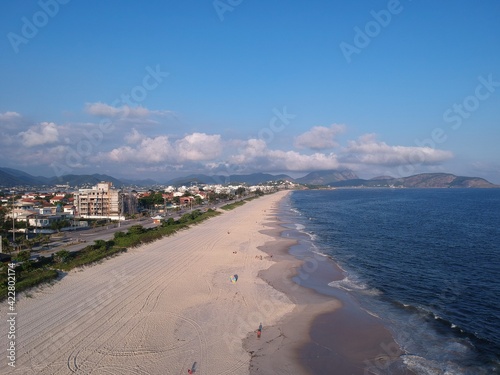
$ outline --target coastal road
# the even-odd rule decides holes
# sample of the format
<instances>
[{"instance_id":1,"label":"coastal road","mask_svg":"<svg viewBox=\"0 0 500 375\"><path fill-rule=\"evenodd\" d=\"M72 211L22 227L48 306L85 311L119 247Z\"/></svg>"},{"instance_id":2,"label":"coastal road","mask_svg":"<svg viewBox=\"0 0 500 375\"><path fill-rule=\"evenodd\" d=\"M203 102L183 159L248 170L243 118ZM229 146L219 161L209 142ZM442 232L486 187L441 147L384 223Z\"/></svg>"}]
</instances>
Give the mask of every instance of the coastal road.
<instances>
[{"instance_id":1,"label":"coastal road","mask_svg":"<svg viewBox=\"0 0 500 375\"><path fill-rule=\"evenodd\" d=\"M44 249L45 246L39 249L35 249L31 252L47 257L63 249L73 252L78 251L91 244L96 240L109 240L114 238L114 233L121 231L127 231L132 225L141 225L145 228L150 228L158 226L149 218L146 218L138 220L129 220L122 222L119 224L113 223L106 226L84 230L70 231L64 232L64 237L63 238L51 241L48 245L49 249Z\"/></svg>"}]
</instances>

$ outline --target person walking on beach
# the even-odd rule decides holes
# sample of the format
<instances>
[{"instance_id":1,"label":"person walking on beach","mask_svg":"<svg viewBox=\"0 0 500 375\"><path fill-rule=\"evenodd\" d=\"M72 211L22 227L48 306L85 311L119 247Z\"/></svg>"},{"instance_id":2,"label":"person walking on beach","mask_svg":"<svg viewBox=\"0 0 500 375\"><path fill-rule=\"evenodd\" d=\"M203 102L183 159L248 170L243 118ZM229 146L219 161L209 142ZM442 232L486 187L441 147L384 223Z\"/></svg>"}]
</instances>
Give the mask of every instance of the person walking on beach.
<instances>
[{"instance_id":1,"label":"person walking on beach","mask_svg":"<svg viewBox=\"0 0 500 375\"><path fill-rule=\"evenodd\" d=\"M262 324L261 322L257 331L257 337L260 338L261 336L262 328Z\"/></svg>"},{"instance_id":2,"label":"person walking on beach","mask_svg":"<svg viewBox=\"0 0 500 375\"><path fill-rule=\"evenodd\" d=\"M196 372L196 368L197 362L194 362L192 366L192 368L187 370L188 374L194 374Z\"/></svg>"}]
</instances>

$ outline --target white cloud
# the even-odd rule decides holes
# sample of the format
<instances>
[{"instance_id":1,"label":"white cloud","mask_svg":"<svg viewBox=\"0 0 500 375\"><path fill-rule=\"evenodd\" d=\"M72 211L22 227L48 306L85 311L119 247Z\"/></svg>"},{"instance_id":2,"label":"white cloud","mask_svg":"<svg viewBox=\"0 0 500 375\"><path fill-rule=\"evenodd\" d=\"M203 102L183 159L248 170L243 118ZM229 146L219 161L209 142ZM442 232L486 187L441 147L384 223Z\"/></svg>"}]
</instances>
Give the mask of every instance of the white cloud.
<instances>
[{"instance_id":1,"label":"white cloud","mask_svg":"<svg viewBox=\"0 0 500 375\"><path fill-rule=\"evenodd\" d=\"M439 150L428 147L388 146L385 142L377 141L375 134L367 134L354 141L350 141L347 146L343 151L341 160L346 162L360 164L371 164L389 166L409 165L417 164L430 165L437 164L452 159L453 155L450 151Z\"/></svg>"},{"instance_id":2,"label":"white cloud","mask_svg":"<svg viewBox=\"0 0 500 375\"><path fill-rule=\"evenodd\" d=\"M138 143L145 138L145 136L137 131L135 128L133 128L131 133L128 133L125 137L125 141L129 144L134 144Z\"/></svg>"},{"instance_id":3,"label":"white cloud","mask_svg":"<svg viewBox=\"0 0 500 375\"><path fill-rule=\"evenodd\" d=\"M136 147L124 146L114 149L107 154L112 161L120 162L157 163L167 161L173 158L175 155L174 151L167 136L159 136L154 138L144 137Z\"/></svg>"},{"instance_id":4,"label":"white cloud","mask_svg":"<svg viewBox=\"0 0 500 375\"><path fill-rule=\"evenodd\" d=\"M58 142L59 138L59 132L56 124L52 122L42 122L42 123L27 130L18 134L21 138L22 144L27 147L31 147L36 146Z\"/></svg>"},{"instance_id":5,"label":"white cloud","mask_svg":"<svg viewBox=\"0 0 500 375\"><path fill-rule=\"evenodd\" d=\"M132 107L125 105L118 107L111 106L107 104L99 102L94 103L87 103L85 107L85 111L90 114L96 116L108 118L115 118L138 119L145 119L153 115L165 115L171 113L167 111L150 110L144 107L140 106Z\"/></svg>"},{"instance_id":6,"label":"white cloud","mask_svg":"<svg viewBox=\"0 0 500 375\"><path fill-rule=\"evenodd\" d=\"M113 162L124 162L154 164L157 163L170 163L191 162L211 160L219 155L222 148L221 144L220 135L208 135L204 133L194 133L186 136L172 143L168 136L147 137L138 132L134 129L132 133L127 135L126 139L129 144L135 144L135 146L129 145L116 148L106 154Z\"/></svg>"},{"instance_id":7,"label":"white cloud","mask_svg":"<svg viewBox=\"0 0 500 375\"><path fill-rule=\"evenodd\" d=\"M248 168L254 170L277 171L298 171L317 170L334 169L340 167L336 155L332 154L315 153L311 155L303 154L293 151L271 150L267 149L265 141L256 139L249 139L239 151L238 155L235 155L230 158L232 164L244 165Z\"/></svg>"},{"instance_id":8,"label":"white cloud","mask_svg":"<svg viewBox=\"0 0 500 375\"><path fill-rule=\"evenodd\" d=\"M1 113L0 114L0 121L2 122L6 122L22 118L20 114L16 112L8 111L9 112Z\"/></svg>"},{"instance_id":9,"label":"white cloud","mask_svg":"<svg viewBox=\"0 0 500 375\"><path fill-rule=\"evenodd\" d=\"M204 133L193 133L176 142L176 147L179 159L182 160L196 161L211 160L219 156L222 148L221 143L220 135L208 135Z\"/></svg>"},{"instance_id":10,"label":"white cloud","mask_svg":"<svg viewBox=\"0 0 500 375\"><path fill-rule=\"evenodd\" d=\"M20 151L14 154L16 163L19 166L27 166L31 167L36 166L41 166L46 167L54 163L64 164L64 159L70 149L66 146L62 145L56 145L51 147L49 146L41 148L35 148L30 150L30 152L24 152Z\"/></svg>"},{"instance_id":11,"label":"white cloud","mask_svg":"<svg viewBox=\"0 0 500 375\"><path fill-rule=\"evenodd\" d=\"M296 137L295 142L295 146L301 148L309 148L315 150L319 150L331 148L338 146L338 144L335 139L336 135L343 133L345 130L345 125L333 124L329 127L319 126L315 126L310 130Z\"/></svg>"},{"instance_id":12,"label":"white cloud","mask_svg":"<svg viewBox=\"0 0 500 375\"><path fill-rule=\"evenodd\" d=\"M273 170L303 171L336 169L340 167L340 165L335 154L316 153L309 155L299 153L295 151L289 151L273 150L268 153L269 163L274 166Z\"/></svg>"}]
</instances>

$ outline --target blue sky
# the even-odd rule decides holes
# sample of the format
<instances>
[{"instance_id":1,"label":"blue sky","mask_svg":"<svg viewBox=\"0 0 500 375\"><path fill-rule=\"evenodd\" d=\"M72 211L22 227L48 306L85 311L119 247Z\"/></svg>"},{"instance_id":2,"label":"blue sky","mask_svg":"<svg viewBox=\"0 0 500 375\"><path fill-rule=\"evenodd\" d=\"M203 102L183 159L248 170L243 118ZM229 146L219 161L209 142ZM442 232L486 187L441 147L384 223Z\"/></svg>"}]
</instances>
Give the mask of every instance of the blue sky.
<instances>
[{"instance_id":1,"label":"blue sky","mask_svg":"<svg viewBox=\"0 0 500 375\"><path fill-rule=\"evenodd\" d=\"M423 172L443 172L483 177L500 184L500 22L499 1L308 1L221 0L197 1L98 1L60 0L20 1L8 0L0 3L0 128L1 166L17 168L36 175L105 173L120 177L167 179L192 173L227 174L260 171L300 176L311 170L350 168L366 179L379 175L405 176Z\"/></svg>"}]
</instances>

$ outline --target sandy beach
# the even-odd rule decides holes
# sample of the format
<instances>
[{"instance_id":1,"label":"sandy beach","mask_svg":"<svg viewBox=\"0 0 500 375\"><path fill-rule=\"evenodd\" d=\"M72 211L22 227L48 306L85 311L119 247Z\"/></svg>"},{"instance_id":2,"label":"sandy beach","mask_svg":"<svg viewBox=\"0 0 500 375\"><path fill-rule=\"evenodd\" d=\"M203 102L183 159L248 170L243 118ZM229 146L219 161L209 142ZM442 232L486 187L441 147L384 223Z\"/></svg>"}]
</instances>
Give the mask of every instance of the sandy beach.
<instances>
[{"instance_id":1,"label":"sandy beach","mask_svg":"<svg viewBox=\"0 0 500 375\"><path fill-rule=\"evenodd\" d=\"M295 224L280 221L281 210L273 208L274 218L262 232L270 235L274 239L259 248L276 261L270 267L259 272L259 276L279 291L284 292L294 305L292 313L285 315L276 326L266 328L266 342L255 340L252 334L245 341L245 347L252 355L251 374L267 375L278 374L315 374L366 375L374 374L415 375L402 363L401 356L403 352L380 319L365 311L353 297L346 292L328 285L333 280L339 280L345 278L345 273L331 258L321 254L312 252L308 246L303 246L298 238L294 238L295 230L286 230L287 224L294 228Z\"/></svg>"},{"instance_id":2,"label":"sandy beach","mask_svg":"<svg viewBox=\"0 0 500 375\"><path fill-rule=\"evenodd\" d=\"M16 353L15 368L9 367L4 354L0 367L0 373L19 374L67 374L71 373L116 374L186 374L196 361L196 374L248 374L251 356L243 347L243 341L251 332L255 333L261 322L265 328L260 342L264 343L268 334L265 327L274 325L295 307L291 300L258 277L259 271L270 267L273 262L258 248L273 240L269 235L259 233L271 219L268 213L286 193L282 192L257 199L208 221L148 245L133 249L124 254L96 265L71 272L53 285L44 287L20 298L16 307ZM2 338L2 347L7 348L7 302L2 302L0 309ZM229 278L238 274L238 281L234 283Z\"/></svg>"},{"instance_id":3,"label":"sandy beach","mask_svg":"<svg viewBox=\"0 0 500 375\"><path fill-rule=\"evenodd\" d=\"M0 364L0 373L15 374L185 374L194 367L196 374L218 375L227 374L309 374L336 373L362 374L366 369L366 360L386 363L396 358L380 357L380 343L395 345L390 334L383 328L378 320L361 312L341 295L336 297L315 288L313 278L329 291L328 282L341 275L334 262L325 257L302 260L289 254L289 249L297 246L297 241L279 235L284 231L278 219L278 205L288 192L278 192L249 202L210 220L148 245L133 249L119 256L89 267L72 271L53 285L48 285L21 295L16 307L15 367L8 366L9 360L4 356ZM2 346L8 348L8 305L6 301L0 305ZM295 281L308 279L308 289L291 280L295 276ZM257 330L262 323L261 337L257 337Z\"/></svg>"}]
</instances>

